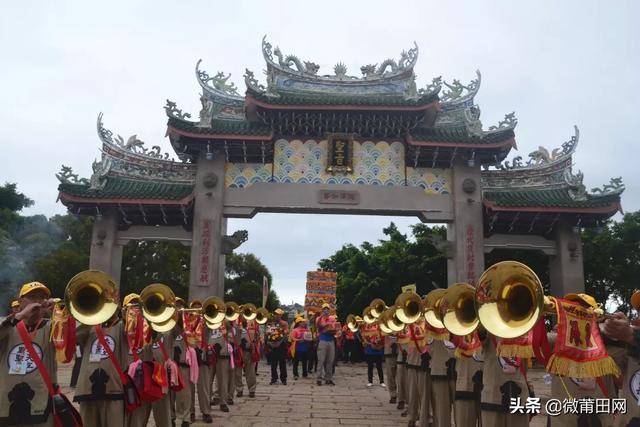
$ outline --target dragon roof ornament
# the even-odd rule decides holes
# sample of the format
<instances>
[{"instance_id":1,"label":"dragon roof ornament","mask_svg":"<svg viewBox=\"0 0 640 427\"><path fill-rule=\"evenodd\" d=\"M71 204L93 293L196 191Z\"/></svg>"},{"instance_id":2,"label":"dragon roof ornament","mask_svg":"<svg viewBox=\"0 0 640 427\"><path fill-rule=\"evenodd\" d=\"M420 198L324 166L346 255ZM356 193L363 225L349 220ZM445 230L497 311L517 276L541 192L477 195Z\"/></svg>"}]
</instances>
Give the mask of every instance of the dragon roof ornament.
<instances>
[{"instance_id":1,"label":"dragon roof ornament","mask_svg":"<svg viewBox=\"0 0 640 427\"><path fill-rule=\"evenodd\" d=\"M104 127L102 119L104 114L99 112L97 120L97 130L99 138L103 143L120 149L136 155L158 160L173 162L176 161L170 157L170 153L161 153L161 146L152 146L150 150L145 146L143 141L139 140L135 134L129 137L126 142L121 135L114 135L112 131Z\"/></svg>"},{"instance_id":2,"label":"dragon roof ornament","mask_svg":"<svg viewBox=\"0 0 640 427\"><path fill-rule=\"evenodd\" d=\"M206 93L213 95L213 96L225 98L232 100L243 102L244 98L238 91L238 89L233 82L226 82L231 78L231 73L225 76L224 72L219 72L212 76L211 76L205 71L199 69L202 59L199 59L196 64L195 69L196 77L200 85Z\"/></svg>"},{"instance_id":3,"label":"dragon roof ornament","mask_svg":"<svg viewBox=\"0 0 640 427\"><path fill-rule=\"evenodd\" d=\"M544 168L556 163L562 162L570 158L575 151L579 141L579 131L578 127L574 125L574 135L567 141L561 144L561 147L555 148L550 152L545 147L539 146L538 149L528 154L529 160L524 164L522 156L517 156L512 159L510 164L508 160L496 167L501 170L524 169Z\"/></svg>"},{"instance_id":4,"label":"dragon roof ornament","mask_svg":"<svg viewBox=\"0 0 640 427\"><path fill-rule=\"evenodd\" d=\"M393 59L386 59L379 64L369 64L361 67L362 77L350 76L346 74L346 67L341 63L336 64L334 68L334 75L318 76L319 65L313 62L305 61L301 61L296 55L283 55L279 47L272 49L272 45L266 39L266 34L262 40L262 51L267 65L287 74L292 74L320 80L337 81L354 80L356 81L385 79L412 71L417 61L419 50L417 45L414 41L414 47L408 50L401 52L401 56L397 62Z\"/></svg>"},{"instance_id":5,"label":"dragon roof ornament","mask_svg":"<svg viewBox=\"0 0 640 427\"><path fill-rule=\"evenodd\" d=\"M451 84L444 81L442 83L447 89L442 92L441 99L443 107L451 107L455 105L465 104L469 102L472 102L480 87L481 83L481 74L479 70L476 70L476 79L471 80L470 84L464 85L458 79L454 79Z\"/></svg>"}]
</instances>

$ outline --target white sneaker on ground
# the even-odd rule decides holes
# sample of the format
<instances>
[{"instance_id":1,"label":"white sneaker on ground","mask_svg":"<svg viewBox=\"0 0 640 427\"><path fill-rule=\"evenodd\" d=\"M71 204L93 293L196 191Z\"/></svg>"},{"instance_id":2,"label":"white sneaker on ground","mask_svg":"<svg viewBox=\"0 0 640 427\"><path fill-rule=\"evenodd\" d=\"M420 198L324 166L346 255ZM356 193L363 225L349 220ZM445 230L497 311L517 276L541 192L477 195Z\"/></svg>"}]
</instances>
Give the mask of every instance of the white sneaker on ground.
<instances>
[{"instance_id":1,"label":"white sneaker on ground","mask_svg":"<svg viewBox=\"0 0 640 427\"><path fill-rule=\"evenodd\" d=\"M369 382L368 384L367 382L367 387L372 387L373 385L373 383Z\"/></svg>"},{"instance_id":2,"label":"white sneaker on ground","mask_svg":"<svg viewBox=\"0 0 640 427\"><path fill-rule=\"evenodd\" d=\"M386 388L386 387L385 383L381 383L380 386L384 388Z\"/></svg>"}]
</instances>

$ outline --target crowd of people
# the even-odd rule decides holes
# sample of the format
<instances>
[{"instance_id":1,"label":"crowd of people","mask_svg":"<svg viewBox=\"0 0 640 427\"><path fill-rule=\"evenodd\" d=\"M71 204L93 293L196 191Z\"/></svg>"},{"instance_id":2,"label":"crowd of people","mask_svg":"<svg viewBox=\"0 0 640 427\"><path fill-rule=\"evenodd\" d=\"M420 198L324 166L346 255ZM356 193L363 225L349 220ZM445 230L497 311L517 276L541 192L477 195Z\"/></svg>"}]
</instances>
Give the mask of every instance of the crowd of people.
<instances>
[{"instance_id":1,"label":"crowd of people","mask_svg":"<svg viewBox=\"0 0 640 427\"><path fill-rule=\"evenodd\" d=\"M337 354L351 364L362 354L367 363L367 386L373 386L375 369L379 383L389 392L389 403L402 410L409 426L528 426L531 414L512 410L514 399L525 401L536 395L527 377L528 363L524 357L502 357L498 351L501 346L526 347L534 335L506 341L479 330L465 337L451 336L447 330L430 327L423 319L406 325L399 331L383 331L377 323L362 323L356 332L338 322L326 303L318 313L297 314L290 325L277 308L264 326L240 316L212 330L197 311L202 302L177 299L176 309L189 308L178 315L175 327L163 332L153 331L139 313L139 296L133 293L123 298L122 309L99 325L87 326L65 315L44 284L34 282L23 285L10 313L0 324L0 354L8 368L0 371L0 425L77 426L146 426L152 413L157 426L187 426L198 419L211 424L214 407L227 413L237 397L243 397L245 383L249 399L256 397L256 368L264 356L271 369L271 384L286 384L290 360L294 378L314 376L316 386L333 386ZM602 375L600 369L576 371L575 377L557 375L550 378L552 395L559 398L625 398L626 411L583 414L567 412L550 418L550 425L600 425L631 426L640 423L640 361L640 325L617 312L602 323L571 324L567 335L573 344L585 338L594 360L576 360L576 364L596 362L595 352L600 350L599 361L615 360L615 365L606 367L609 373ZM74 400L79 406L78 413L59 391L56 364L74 360ZM573 310L587 309L594 299L582 294L559 301ZM544 334L555 348L552 357L562 358L563 328ZM550 355L536 355L537 360ZM196 401L201 413L196 415ZM584 327L587 336L578 330Z\"/></svg>"}]
</instances>

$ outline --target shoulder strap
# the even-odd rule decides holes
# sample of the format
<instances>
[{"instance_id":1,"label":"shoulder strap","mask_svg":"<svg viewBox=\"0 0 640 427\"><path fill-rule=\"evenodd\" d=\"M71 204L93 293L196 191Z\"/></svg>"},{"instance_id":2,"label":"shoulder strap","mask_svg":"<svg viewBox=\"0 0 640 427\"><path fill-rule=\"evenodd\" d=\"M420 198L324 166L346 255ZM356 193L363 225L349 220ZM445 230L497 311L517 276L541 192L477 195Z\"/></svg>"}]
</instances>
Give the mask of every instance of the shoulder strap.
<instances>
[{"instance_id":1,"label":"shoulder strap","mask_svg":"<svg viewBox=\"0 0 640 427\"><path fill-rule=\"evenodd\" d=\"M52 382L49 374L43 364L41 359L35 350L32 343L31 338L26 328L24 321L20 321L16 326L19 334L31 358L36 365L42 378L46 385L50 396L53 397L56 393L55 389Z\"/></svg>"},{"instance_id":2,"label":"shoulder strap","mask_svg":"<svg viewBox=\"0 0 640 427\"><path fill-rule=\"evenodd\" d=\"M121 379L123 386L129 382L128 377L124 373L121 368L113 352L108 344L105 339L104 332L101 325L96 325L95 330L96 334L101 345L107 353L113 366L116 370Z\"/></svg>"},{"instance_id":3,"label":"shoulder strap","mask_svg":"<svg viewBox=\"0 0 640 427\"><path fill-rule=\"evenodd\" d=\"M158 344L164 359L164 363L165 362L169 360L168 354L164 345L164 343L161 339L157 341Z\"/></svg>"}]
</instances>

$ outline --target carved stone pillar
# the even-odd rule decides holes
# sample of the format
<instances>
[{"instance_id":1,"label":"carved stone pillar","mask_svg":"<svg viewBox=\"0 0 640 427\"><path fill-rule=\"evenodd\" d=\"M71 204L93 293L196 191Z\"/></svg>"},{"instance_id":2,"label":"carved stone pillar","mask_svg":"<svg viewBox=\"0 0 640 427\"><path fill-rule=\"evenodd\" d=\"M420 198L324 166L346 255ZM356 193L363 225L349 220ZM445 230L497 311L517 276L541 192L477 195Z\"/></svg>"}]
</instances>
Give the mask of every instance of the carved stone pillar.
<instances>
[{"instance_id":1,"label":"carved stone pillar","mask_svg":"<svg viewBox=\"0 0 640 427\"><path fill-rule=\"evenodd\" d=\"M560 297L573 292L577 293L584 292L584 274L583 255L581 237L579 231L574 231L573 228L563 223L558 223L554 230L557 250L556 255L549 257L550 261L550 279L551 295Z\"/></svg>"},{"instance_id":2,"label":"carved stone pillar","mask_svg":"<svg viewBox=\"0 0 640 427\"><path fill-rule=\"evenodd\" d=\"M121 267L123 246L117 244L117 232L118 218L116 212L107 212L97 217L93 225L90 252L89 268L102 271L112 276L116 284L120 284Z\"/></svg>"},{"instance_id":3,"label":"carved stone pillar","mask_svg":"<svg viewBox=\"0 0 640 427\"><path fill-rule=\"evenodd\" d=\"M222 284L220 285L222 290L222 296L224 293L224 283L226 263L226 255L221 253L219 260L219 270L218 283ZM227 232L227 218L222 218L221 231L221 236L225 236Z\"/></svg>"},{"instance_id":4,"label":"carved stone pillar","mask_svg":"<svg viewBox=\"0 0 640 427\"><path fill-rule=\"evenodd\" d=\"M454 282L467 282L475 285L476 281L484 270L483 214L480 180L481 170L479 165L470 166L467 162L458 162L454 167L452 173L452 191L455 219L447 233L447 240L455 240L455 249L454 262L447 262L448 268L453 266L454 272L448 272L449 286Z\"/></svg>"},{"instance_id":5,"label":"carved stone pillar","mask_svg":"<svg viewBox=\"0 0 640 427\"><path fill-rule=\"evenodd\" d=\"M210 295L223 296L223 283L220 283L220 269L223 220L222 216L224 192L224 156L214 153L213 158L207 158L206 153L202 153L197 162L197 171L194 191L195 197L190 267L189 299L203 299Z\"/></svg>"}]
</instances>

